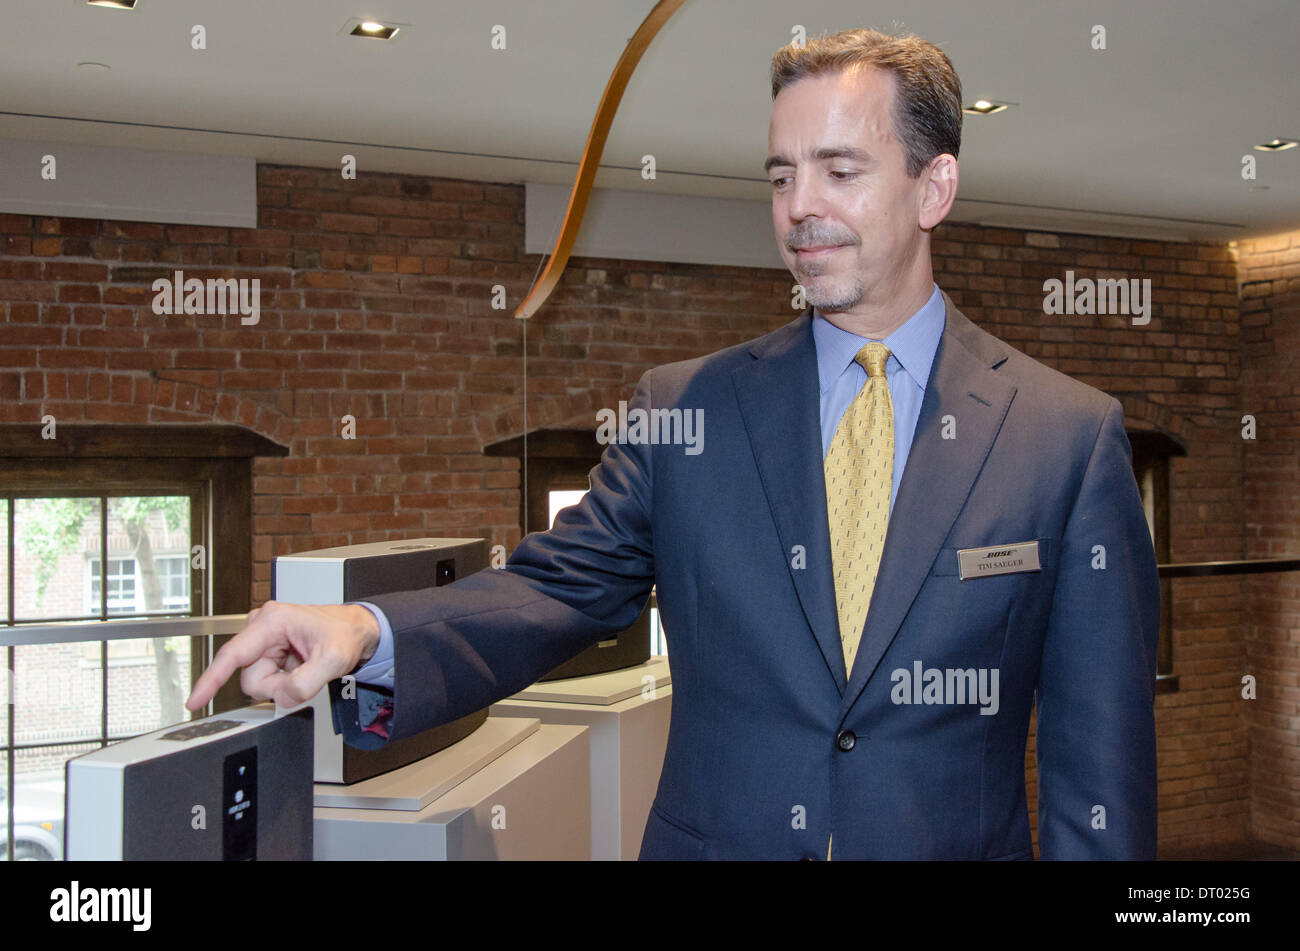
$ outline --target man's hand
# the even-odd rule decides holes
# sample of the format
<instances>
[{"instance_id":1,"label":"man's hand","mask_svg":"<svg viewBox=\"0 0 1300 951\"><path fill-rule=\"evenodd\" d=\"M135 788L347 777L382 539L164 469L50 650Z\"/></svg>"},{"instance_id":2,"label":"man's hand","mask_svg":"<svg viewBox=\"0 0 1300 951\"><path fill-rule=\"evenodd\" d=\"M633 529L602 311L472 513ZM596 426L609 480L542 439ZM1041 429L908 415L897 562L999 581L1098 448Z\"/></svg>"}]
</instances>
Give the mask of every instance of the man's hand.
<instances>
[{"instance_id":1,"label":"man's hand","mask_svg":"<svg viewBox=\"0 0 1300 951\"><path fill-rule=\"evenodd\" d=\"M315 696L327 683L349 673L373 655L379 643L379 625L372 612L359 605L309 606L270 601L248 613L245 627L218 650L209 668L199 677L185 705L191 712L202 709L237 668L244 667L240 686L247 695L260 700L272 699L282 707L295 706Z\"/></svg>"}]
</instances>

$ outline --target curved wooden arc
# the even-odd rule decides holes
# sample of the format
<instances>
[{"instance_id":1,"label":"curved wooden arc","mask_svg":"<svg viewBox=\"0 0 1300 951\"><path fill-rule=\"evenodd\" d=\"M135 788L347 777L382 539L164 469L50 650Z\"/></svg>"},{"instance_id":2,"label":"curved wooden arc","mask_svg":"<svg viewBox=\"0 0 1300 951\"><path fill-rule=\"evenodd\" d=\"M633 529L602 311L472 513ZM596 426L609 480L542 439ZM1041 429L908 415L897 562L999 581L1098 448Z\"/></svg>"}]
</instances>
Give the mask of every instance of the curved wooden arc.
<instances>
[{"instance_id":1,"label":"curved wooden arc","mask_svg":"<svg viewBox=\"0 0 1300 951\"><path fill-rule=\"evenodd\" d=\"M559 237L542 273L514 314L519 319L529 318L540 308L557 284L567 264L583 218L600 160L615 114L632 73L652 39L669 19L687 0L659 0L628 42L609 79L588 136Z\"/></svg>"}]
</instances>

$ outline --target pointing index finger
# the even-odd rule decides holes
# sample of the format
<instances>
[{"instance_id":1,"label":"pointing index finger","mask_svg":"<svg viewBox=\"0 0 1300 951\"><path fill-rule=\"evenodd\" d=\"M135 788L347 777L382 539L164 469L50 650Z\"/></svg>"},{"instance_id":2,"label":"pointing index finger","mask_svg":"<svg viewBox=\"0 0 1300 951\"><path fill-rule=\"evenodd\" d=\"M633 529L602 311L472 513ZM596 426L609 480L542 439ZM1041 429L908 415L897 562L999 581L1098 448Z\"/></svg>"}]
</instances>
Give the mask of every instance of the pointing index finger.
<instances>
[{"instance_id":1,"label":"pointing index finger","mask_svg":"<svg viewBox=\"0 0 1300 951\"><path fill-rule=\"evenodd\" d=\"M259 658L270 653L272 639L264 615L248 621L243 629L217 651L211 663L196 681L190 696L184 705L192 711L197 711L210 701L220 687L228 681L236 669L248 666Z\"/></svg>"}]
</instances>

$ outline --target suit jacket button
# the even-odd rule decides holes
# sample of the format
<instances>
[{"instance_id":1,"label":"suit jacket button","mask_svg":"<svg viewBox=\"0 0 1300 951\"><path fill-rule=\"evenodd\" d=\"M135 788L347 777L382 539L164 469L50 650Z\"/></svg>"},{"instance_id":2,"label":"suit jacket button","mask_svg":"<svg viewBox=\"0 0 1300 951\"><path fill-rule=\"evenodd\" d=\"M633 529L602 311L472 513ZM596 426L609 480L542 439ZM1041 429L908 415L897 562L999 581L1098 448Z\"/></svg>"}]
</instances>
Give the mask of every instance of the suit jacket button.
<instances>
[{"instance_id":1,"label":"suit jacket button","mask_svg":"<svg viewBox=\"0 0 1300 951\"><path fill-rule=\"evenodd\" d=\"M856 744L856 735L851 731L845 730L840 732L837 736L836 742L839 749L844 752L851 751Z\"/></svg>"}]
</instances>

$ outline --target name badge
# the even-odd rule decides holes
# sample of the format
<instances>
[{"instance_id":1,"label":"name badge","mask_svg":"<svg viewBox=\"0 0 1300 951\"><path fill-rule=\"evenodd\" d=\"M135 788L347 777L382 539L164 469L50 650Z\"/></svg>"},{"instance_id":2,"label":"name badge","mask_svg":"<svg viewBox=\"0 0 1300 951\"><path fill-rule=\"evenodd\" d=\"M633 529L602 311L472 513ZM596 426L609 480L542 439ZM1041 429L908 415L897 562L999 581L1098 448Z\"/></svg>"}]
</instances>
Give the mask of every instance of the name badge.
<instances>
[{"instance_id":1,"label":"name badge","mask_svg":"<svg viewBox=\"0 0 1300 951\"><path fill-rule=\"evenodd\" d=\"M990 547L957 550L960 580L1006 574L1041 570L1038 541Z\"/></svg>"}]
</instances>

